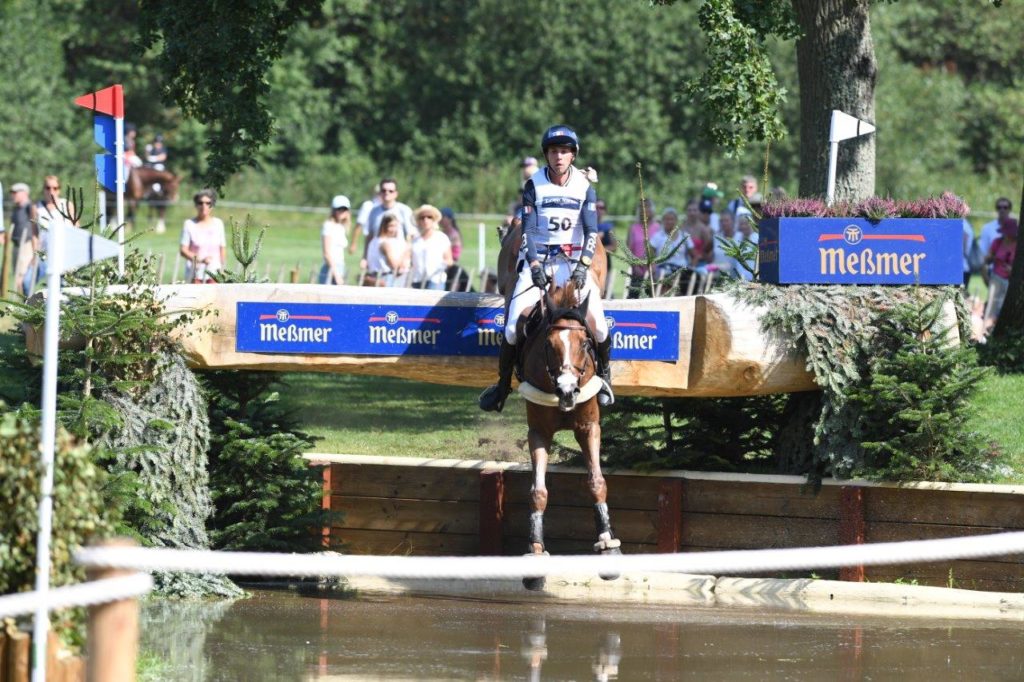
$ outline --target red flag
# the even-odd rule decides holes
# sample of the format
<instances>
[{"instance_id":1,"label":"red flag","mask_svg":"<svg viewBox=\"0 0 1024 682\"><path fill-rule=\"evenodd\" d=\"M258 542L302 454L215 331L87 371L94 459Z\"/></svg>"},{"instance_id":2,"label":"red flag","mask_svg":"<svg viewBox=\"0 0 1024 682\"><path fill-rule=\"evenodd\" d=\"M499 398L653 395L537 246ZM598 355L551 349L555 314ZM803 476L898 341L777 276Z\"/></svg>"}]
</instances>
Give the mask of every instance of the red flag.
<instances>
[{"instance_id":1,"label":"red flag","mask_svg":"<svg viewBox=\"0 0 1024 682\"><path fill-rule=\"evenodd\" d=\"M123 91L122 85L111 85L99 91L81 96L75 99L74 103L85 108L118 118L124 118Z\"/></svg>"}]
</instances>

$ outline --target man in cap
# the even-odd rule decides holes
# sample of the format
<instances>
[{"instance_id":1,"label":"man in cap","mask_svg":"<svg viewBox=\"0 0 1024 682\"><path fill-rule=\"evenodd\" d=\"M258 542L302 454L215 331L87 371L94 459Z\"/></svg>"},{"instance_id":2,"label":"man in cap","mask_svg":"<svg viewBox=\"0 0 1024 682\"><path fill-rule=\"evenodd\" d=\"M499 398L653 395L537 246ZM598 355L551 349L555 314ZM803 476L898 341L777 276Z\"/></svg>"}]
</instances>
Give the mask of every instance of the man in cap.
<instances>
[{"instance_id":1,"label":"man in cap","mask_svg":"<svg viewBox=\"0 0 1024 682\"><path fill-rule=\"evenodd\" d=\"M10 189L13 207L9 233L4 233L0 226L0 244L7 235L16 250L14 255L15 271L15 291L24 292L26 275L30 272L38 245L38 231L36 210L30 199L29 192L29 187L26 183L17 182Z\"/></svg>"}]
</instances>

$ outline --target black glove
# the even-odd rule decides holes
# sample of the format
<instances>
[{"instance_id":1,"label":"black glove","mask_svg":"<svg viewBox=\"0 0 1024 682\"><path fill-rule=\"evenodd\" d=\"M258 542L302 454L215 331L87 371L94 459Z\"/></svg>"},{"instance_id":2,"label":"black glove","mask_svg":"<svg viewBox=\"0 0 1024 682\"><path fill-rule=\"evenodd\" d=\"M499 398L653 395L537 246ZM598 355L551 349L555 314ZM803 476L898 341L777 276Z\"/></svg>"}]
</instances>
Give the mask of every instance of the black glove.
<instances>
[{"instance_id":1,"label":"black glove","mask_svg":"<svg viewBox=\"0 0 1024 682\"><path fill-rule=\"evenodd\" d=\"M582 263L578 263L571 276L572 281L574 284L577 291L582 291L586 284L587 278L588 267Z\"/></svg>"},{"instance_id":2,"label":"black glove","mask_svg":"<svg viewBox=\"0 0 1024 682\"><path fill-rule=\"evenodd\" d=\"M545 289L547 285L547 278L541 265L535 265L530 267L532 281L535 286L541 289Z\"/></svg>"}]
</instances>

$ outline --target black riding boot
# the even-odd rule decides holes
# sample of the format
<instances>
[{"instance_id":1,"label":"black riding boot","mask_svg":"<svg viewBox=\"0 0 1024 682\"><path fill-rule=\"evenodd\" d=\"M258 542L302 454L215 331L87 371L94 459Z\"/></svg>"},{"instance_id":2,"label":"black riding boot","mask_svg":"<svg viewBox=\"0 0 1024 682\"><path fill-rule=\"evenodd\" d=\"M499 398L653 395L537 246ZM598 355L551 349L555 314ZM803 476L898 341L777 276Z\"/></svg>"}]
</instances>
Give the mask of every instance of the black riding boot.
<instances>
[{"instance_id":1,"label":"black riding boot","mask_svg":"<svg viewBox=\"0 0 1024 682\"><path fill-rule=\"evenodd\" d=\"M610 337L598 344L597 349L599 375L603 383L603 385L598 394L598 402L603 408L614 404L615 400L611 384L610 369L610 355L612 342Z\"/></svg>"},{"instance_id":2,"label":"black riding boot","mask_svg":"<svg viewBox=\"0 0 1024 682\"><path fill-rule=\"evenodd\" d=\"M511 382L516 356L516 346L508 343L502 334L499 352L499 378L497 383L484 390L479 397L479 407L485 411L494 411L501 412L507 397L511 390Z\"/></svg>"}]
</instances>

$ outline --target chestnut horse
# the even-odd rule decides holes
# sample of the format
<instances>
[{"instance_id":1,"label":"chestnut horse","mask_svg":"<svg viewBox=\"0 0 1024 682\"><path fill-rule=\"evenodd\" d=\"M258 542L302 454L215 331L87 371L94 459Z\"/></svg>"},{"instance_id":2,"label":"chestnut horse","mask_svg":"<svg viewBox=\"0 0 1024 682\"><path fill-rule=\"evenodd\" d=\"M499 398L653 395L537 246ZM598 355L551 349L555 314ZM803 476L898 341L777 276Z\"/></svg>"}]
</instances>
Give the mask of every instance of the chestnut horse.
<instances>
[{"instance_id":1,"label":"chestnut horse","mask_svg":"<svg viewBox=\"0 0 1024 682\"><path fill-rule=\"evenodd\" d=\"M596 346L591 323L587 322L589 298L578 303L575 288L570 282L565 288L550 287L543 297L539 316L534 312L525 316L535 320L535 329L527 330L526 320L510 321L521 325L520 363L520 391L526 399L528 436L534 479L531 491L530 533L528 555L544 555L543 518L548 499L545 476L550 450L555 432L571 429L582 450L588 472L588 487L593 497L597 540L593 549L600 554L621 554L620 541L614 537L607 507L607 486L600 467L601 426L597 394L601 384L597 375ZM504 239L499 257L499 287L510 295L515 283L514 254L518 252L521 234L516 226ZM592 265L598 280L597 292L603 287L606 259L600 244ZM533 590L544 589L544 577L526 577L523 581L525 588ZM614 579L618 575L601 575L605 579Z\"/></svg>"},{"instance_id":2,"label":"chestnut horse","mask_svg":"<svg viewBox=\"0 0 1024 682\"><path fill-rule=\"evenodd\" d=\"M179 177L168 171L145 167L132 168L126 183L127 222L134 224L135 217L139 202L144 200L156 211L157 217L156 231L162 233L166 230L165 216L168 203L177 200L180 181Z\"/></svg>"}]
</instances>

